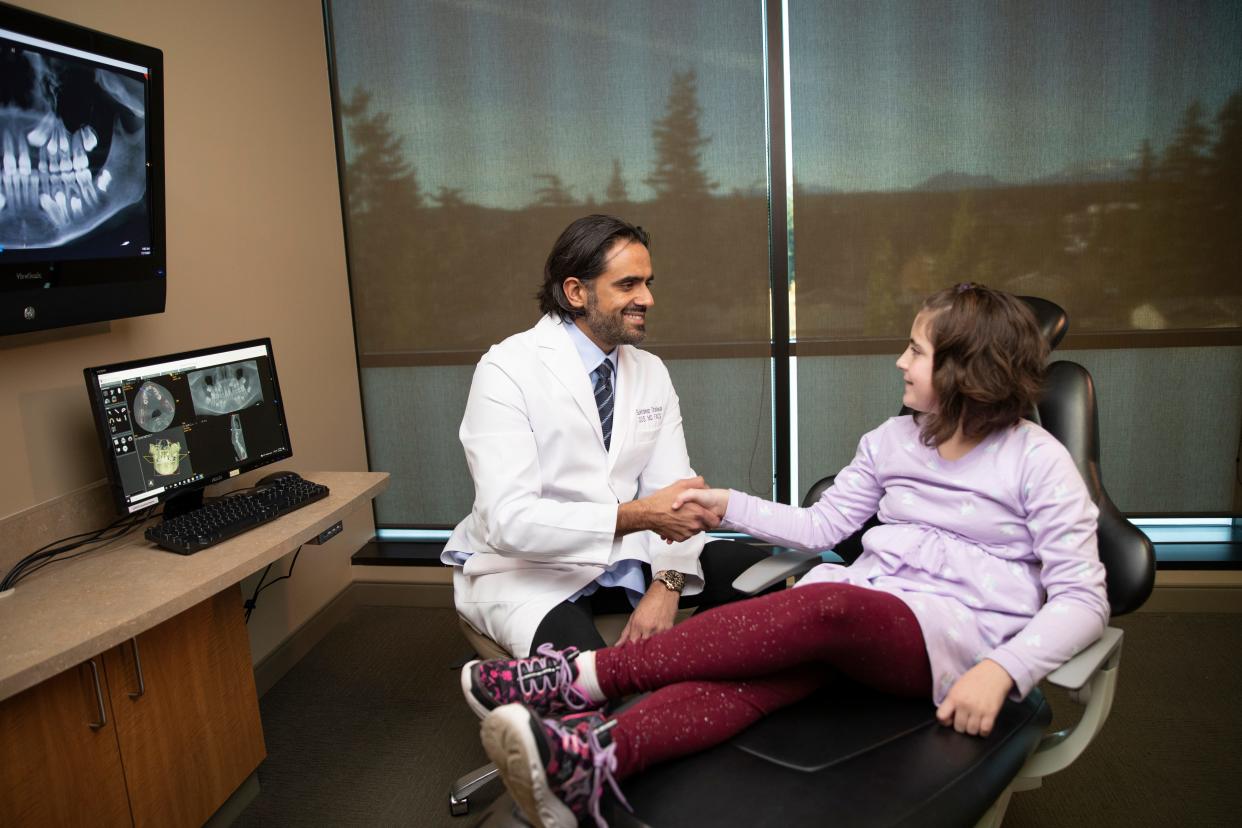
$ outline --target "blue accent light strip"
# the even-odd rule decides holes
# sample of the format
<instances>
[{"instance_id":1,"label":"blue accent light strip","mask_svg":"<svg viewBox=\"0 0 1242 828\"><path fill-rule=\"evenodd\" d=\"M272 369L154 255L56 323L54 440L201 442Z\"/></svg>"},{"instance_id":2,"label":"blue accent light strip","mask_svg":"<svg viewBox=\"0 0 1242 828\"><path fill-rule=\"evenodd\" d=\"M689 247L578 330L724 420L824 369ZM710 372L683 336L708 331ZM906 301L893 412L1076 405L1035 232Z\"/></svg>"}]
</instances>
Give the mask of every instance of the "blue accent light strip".
<instances>
[{"instance_id":1,"label":"blue accent light strip","mask_svg":"<svg viewBox=\"0 0 1242 828\"><path fill-rule=\"evenodd\" d=\"M376 539L380 541L405 542L429 542L443 543L448 541L452 530L380 528L376 530ZM754 540L750 536L742 533L722 531L715 531L706 533L716 539L725 539L743 541Z\"/></svg>"},{"instance_id":2,"label":"blue accent light strip","mask_svg":"<svg viewBox=\"0 0 1242 828\"><path fill-rule=\"evenodd\" d=\"M1155 542L1230 542L1235 530L1235 519L1228 517L1202 517L1198 518L1135 518L1130 521ZM452 530L382 528L377 530L377 539L383 541L428 542L447 542ZM713 538L743 541L754 540L749 535L737 532L715 531L707 533Z\"/></svg>"},{"instance_id":3,"label":"blue accent light strip","mask_svg":"<svg viewBox=\"0 0 1242 828\"><path fill-rule=\"evenodd\" d=\"M376 538L380 541L409 542L434 542L443 543L447 541L451 534L451 530L402 529L386 528L376 529Z\"/></svg>"}]
</instances>

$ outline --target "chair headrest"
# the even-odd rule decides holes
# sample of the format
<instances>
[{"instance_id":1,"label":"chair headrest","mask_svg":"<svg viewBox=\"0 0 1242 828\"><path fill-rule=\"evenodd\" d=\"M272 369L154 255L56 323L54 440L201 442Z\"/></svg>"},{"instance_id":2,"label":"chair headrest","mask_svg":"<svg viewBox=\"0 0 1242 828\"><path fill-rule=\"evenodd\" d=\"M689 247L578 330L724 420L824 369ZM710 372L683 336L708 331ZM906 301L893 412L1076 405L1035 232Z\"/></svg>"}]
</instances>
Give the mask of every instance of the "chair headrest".
<instances>
[{"instance_id":1,"label":"chair headrest","mask_svg":"<svg viewBox=\"0 0 1242 828\"><path fill-rule=\"evenodd\" d=\"M1050 351L1055 349L1061 341L1068 329L1069 322L1068 315L1065 310L1055 303L1038 297L1026 296L1019 296L1032 310L1038 325L1048 344Z\"/></svg>"},{"instance_id":2,"label":"chair headrest","mask_svg":"<svg viewBox=\"0 0 1242 828\"><path fill-rule=\"evenodd\" d=\"M1104 488L1100 465L1100 447L1095 387L1090 373L1079 364L1067 361L1055 361L1049 367L1044 393L1038 407L1041 424L1063 444L1074 461L1099 512L1097 539L1100 559L1106 570L1107 592L1113 616L1133 611L1142 605L1151 593L1155 577L1155 556L1151 541L1119 512Z\"/></svg>"}]
</instances>

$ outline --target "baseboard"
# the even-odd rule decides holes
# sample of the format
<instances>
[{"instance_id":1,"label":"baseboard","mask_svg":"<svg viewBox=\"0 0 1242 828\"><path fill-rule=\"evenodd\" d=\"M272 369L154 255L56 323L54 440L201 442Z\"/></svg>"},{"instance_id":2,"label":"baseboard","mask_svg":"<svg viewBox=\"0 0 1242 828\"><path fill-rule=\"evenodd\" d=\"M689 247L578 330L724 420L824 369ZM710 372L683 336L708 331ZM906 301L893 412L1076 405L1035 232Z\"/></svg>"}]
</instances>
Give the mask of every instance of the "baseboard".
<instances>
[{"instance_id":1,"label":"baseboard","mask_svg":"<svg viewBox=\"0 0 1242 828\"><path fill-rule=\"evenodd\" d=\"M357 606L397 606L427 608L451 608L453 604L452 585L367 582L353 582L256 665L254 669L257 693L260 698L272 687Z\"/></svg>"},{"instance_id":2,"label":"baseboard","mask_svg":"<svg viewBox=\"0 0 1242 828\"><path fill-rule=\"evenodd\" d=\"M1155 589L1145 604L1140 608L1139 612L1172 613L1242 613L1242 590L1234 588L1188 588L1166 587Z\"/></svg>"},{"instance_id":3,"label":"baseboard","mask_svg":"<svg viewBox=\"0 0 1242 828\"><path fill-rule=\"evenodd\" d=\"M273 686L334 628L345 619L357 604L355 586L351 584L296 630L282 643L255 665L254 671L257 694L261 698Z\"/></svg>"},{"instance_id":4,"label":"baseboard","mask_svg":"<svg viewBox=\"0 0 1242 828\"><path fill-rule=\"evenodd\" d=\"M1156 583L1151 596L1139 611L1144 612L1242 613L1242 572L1236 571L1190 570L1157 571Z\"/></svg>"},{"instance_id":5,"label":"baseboard","mask_svg":"<svg viewBox=\"0 0 1242 828\"><path fill-rule=\"evenodd\" d=\"M257 797L261 791L257 770L252 773L204 824L203 828L227 828L233 824Z\"/></svg>"},{"instance_id":6,"label":"baseboard","mask_svg":"<svg viewBox=\"0 0 1242 828\"><path fill-rule=\"evenodd\" d=\"M400 606L430 608L449 608L454 607L452 583L438 584L422 584L391 582L353 582L350 589L355 592L356 606Z\"/></svg>"}]
</instances>

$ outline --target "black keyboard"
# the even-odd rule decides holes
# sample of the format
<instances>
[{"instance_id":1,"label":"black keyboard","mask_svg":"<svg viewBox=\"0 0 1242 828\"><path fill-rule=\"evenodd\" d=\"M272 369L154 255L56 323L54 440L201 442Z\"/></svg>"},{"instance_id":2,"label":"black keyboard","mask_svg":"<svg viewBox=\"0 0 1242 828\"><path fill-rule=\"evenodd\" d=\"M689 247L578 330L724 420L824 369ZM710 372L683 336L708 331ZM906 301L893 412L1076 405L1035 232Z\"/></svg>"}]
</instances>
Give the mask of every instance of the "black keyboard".
<instances>
[{"instance_id":1,"label":"black keyboard","mask_svg":"<svg viewBox=\"0 0 1242 828\"><path fill-rule=\"evenodd\" d=\"M144 533L146 538L165 549L186 555L200 551L325 497L330 493L328 487L294 476L287 476L274 483L263 485L250 492L224 497L149 528Z\"/></svg>"}]
</instances>

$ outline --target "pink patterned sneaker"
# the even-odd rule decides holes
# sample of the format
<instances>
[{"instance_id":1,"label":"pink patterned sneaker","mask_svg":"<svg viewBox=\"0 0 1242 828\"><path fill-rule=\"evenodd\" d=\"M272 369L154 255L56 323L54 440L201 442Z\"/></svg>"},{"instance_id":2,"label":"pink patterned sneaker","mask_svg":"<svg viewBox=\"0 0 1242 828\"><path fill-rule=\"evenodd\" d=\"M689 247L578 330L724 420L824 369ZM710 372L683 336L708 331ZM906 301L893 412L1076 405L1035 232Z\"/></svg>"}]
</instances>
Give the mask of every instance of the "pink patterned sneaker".
<instances>
[{"instance_id":1,"label":"pink patterned sneaker","mask_svg":"<svg viewBox=\"0 0 1242 828\"><path fill-rule=\"evenodd\" d=\"M481 734L484 748L497 767L508 791L531 823L542 828L572 828L590 816L599 828L608 828L600 811L606 784L621 804L629 808L614 776L617 765L616 748L608 734L616 720L606 720L597 712L575 714L560 720L540 719L534 711L519 704L508 704L497 708L484 719Z\"/></svg>"},{"instance_id":2,"label":"pink patterned sneaker","mask_svg":"<svg viewBox=\"0 0 1242 828\"><path fill-rule=\"evenodd\" d=\"M572 662L577 658L578 650L572 646L560 651L545 643L538 648L538 655L523 659L471 661L461 669L461 685L466 701L479 718L487 716L489 712L505 704L516 703L527 705L544 717L599 708L603 703L592 702L574 683L578 674Z\"/></svg>"}]
</instances>

